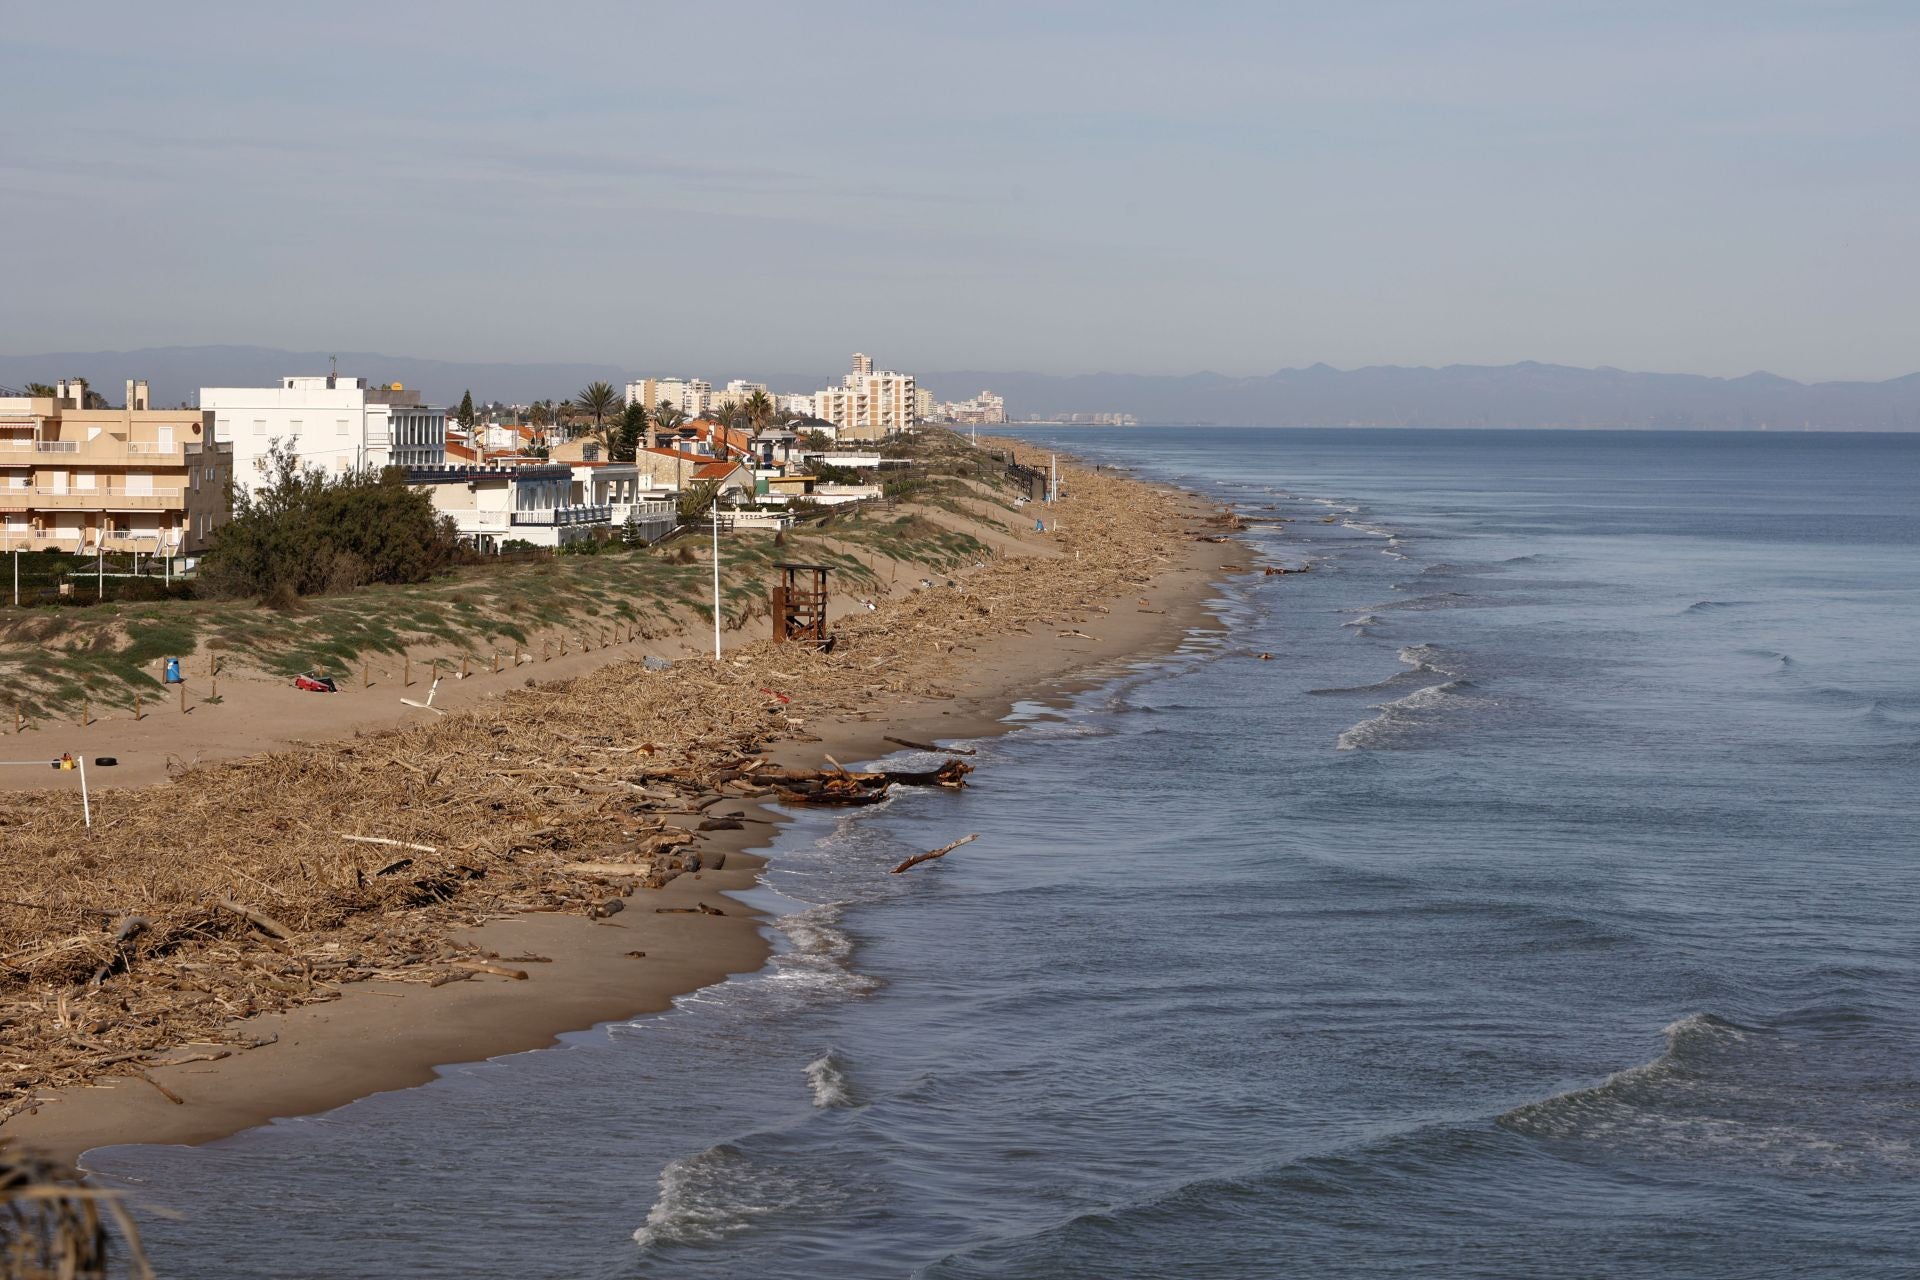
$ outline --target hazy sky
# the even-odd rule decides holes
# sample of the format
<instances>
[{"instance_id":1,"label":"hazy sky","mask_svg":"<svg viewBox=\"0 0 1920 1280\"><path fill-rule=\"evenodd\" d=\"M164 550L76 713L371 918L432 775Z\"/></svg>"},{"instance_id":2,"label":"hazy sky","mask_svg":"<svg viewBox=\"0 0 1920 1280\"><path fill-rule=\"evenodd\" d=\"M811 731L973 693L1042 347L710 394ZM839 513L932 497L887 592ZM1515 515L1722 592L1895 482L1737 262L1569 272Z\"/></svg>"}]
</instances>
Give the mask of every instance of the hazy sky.
<instances>
[{"instance_id":1,"label":"hazy sky","mask_svg":"<svg viewBox=\"0 0 1920 1280\"><path fill-rule=\"evenodd\" d=\"M1227 4L428 3L15 3L4 5L7 81L0 117L0 350L15 353L228 342L467 359L616 361L636 372L837 370L854 348L906 369L1260 373L1287 365L1547 361L1660 370L1880 378L1920 369L1920 6L1912 3L1359 2Z\"/></svg>"}]
</instances>

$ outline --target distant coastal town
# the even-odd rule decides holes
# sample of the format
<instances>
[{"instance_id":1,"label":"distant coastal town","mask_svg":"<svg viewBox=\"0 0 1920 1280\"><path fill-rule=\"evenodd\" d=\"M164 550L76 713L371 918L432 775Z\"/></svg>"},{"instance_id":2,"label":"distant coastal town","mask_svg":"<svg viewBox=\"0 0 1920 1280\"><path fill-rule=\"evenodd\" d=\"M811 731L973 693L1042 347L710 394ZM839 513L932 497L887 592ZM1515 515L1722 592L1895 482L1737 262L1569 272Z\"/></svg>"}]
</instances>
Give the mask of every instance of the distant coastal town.
<instances>
[{"instance_id":1,"label":"distant coastal town","mask_svg":"<svg viewBox=\"0 0 1920 1280\"><path fill-rule=\"evenodd\" d=\"M939 401L910 374L880 367L858 352L839 384L809 392L779 392L761 382L670 376L634 378L622 390L598 380L568 397L527 403L476 401L469 390L456 406L428 403L419 390L342 371L290 371L271 386L203 386L193 407L155 408L144 380L129 379L117 406L80 376L0 392L0 546L9 551L137 555L170 571L190 572L239 503L253 501L279 478L314 470L332 480L397 470L453 524L460 544L479 553L561 546L619 537L631 545L651 543L716 502L733 518L779 526L788 507L855 502L879 493L861 472L879 467L884 444L923 425L998 426L1010 421L1004 398L987 389L965 400ZM1046 422L1131 425L1127 414L1083 414Z\"/></svg>"}]
</instances>

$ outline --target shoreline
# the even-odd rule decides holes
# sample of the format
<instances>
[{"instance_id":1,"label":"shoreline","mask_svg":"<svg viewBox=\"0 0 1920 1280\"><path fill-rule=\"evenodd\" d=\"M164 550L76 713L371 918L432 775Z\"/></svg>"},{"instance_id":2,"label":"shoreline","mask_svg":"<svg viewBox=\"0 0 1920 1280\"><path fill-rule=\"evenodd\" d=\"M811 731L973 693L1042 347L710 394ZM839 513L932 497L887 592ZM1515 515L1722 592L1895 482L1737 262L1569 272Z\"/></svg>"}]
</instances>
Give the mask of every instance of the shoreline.
<instances>
[{"instance_id":1,"label":"shoreline","mask_svg":"<svg viewBox=\"0 0 1920 1280\"><path fill-rule=\"evenodd\" d=\"M553 1045L561 1035L668 1009L677 996L762 968L773 950L760 913L727 894L758 885L764 854L785 816L744 798L694 816L738 817L739 828L707 833L701 852L710 865L624 899L629 908L608 921L535 909L452 934L530 975L525 982L489 975L436 987L369 980L346 985L338 998L248 1018L234 1028L244 1038L277 1042L210 1060L221 1049L185 1044L140 1076L119 1076L56 1092L0 1127L0 1133L69 1160L94 1147L136 1142L195 1143L211 1141L276 1118L322 1112L374 1093L426 1083L443 1067ZM807 720L805 734L772 742L762 753L774 765L816 765L823 756L854 761L898 752L888 735L924 741L982 737L1011 730L1004 718L1018 700L1056 698L1109 677L1115 665L1170 651L1208 617L1206 606L1226 568L1243 548L1194 540L1183 529L1213 512L1197 495L1155 487L1176 497L1186 549L1143 585L1069 612L1107 613L1097 640L1077 628L1039 637L1008 632L969 645L964 674L933 696L878 697L851 711ZM702 899L725 915L699 913Z\"/></svg>"}]
</instances>

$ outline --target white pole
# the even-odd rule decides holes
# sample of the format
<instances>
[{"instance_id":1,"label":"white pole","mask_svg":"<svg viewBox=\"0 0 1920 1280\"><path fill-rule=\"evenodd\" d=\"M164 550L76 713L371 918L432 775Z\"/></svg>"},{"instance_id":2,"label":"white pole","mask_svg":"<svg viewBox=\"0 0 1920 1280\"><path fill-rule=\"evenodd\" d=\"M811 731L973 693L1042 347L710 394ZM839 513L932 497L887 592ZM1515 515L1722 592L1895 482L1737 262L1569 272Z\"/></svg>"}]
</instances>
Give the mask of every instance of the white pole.
<instances>
[{"instance_id":1,"label":"white pole","mask_svg":"<svg viewBox=\"0 0 1920 1280\"><path fill-rule=\"evenodd\" d=\"M718 492L713 496L712 519L713 598L714 604L713 622L714 626L714 654L716 661L720 660L722 653L721 626L721 602L718 511Z\"/></svg>"},{"instance_id":2,"label":"white pole","mask_svg":"<svg viewBox=\"0 0 1920 1280\"><path fill-rule=\"evenodd\" d=\"M100 541L97 545L97 600L104 600L104 530Z\"/></svg>"},{"instance_id":3,"label":"white pole","mask_svg":"<svg viewBox=\"0 0 1920 1280\"><path fill-rule=\"evenodd\" d=\"M17 608L20 603L20 552L16 546L13 551L14 570L13 597L13 603Z\"/></svg>"},{"instance_id":4,"label":"white pole","mask_svg":"<svg viewBox=\"0 0 1920 1280\"><path fill-rule=\"evenodd\" d=\"M83 800L83 816L86 827L91 828L90 803L86 775L85 757L83 755L78 758L78 762Z\"/></svg>"},{"instance_id":5,"label":"white pole","mask_svg":"<svg viewBox=\"0 0 1920 1280\"><path fill-rule=\"evenodd\" d=\"M1050 503L1055 500L1057 489L1057 454L1050 454L1050 477L1048 499Z\"/></svg>"}]
</instances>

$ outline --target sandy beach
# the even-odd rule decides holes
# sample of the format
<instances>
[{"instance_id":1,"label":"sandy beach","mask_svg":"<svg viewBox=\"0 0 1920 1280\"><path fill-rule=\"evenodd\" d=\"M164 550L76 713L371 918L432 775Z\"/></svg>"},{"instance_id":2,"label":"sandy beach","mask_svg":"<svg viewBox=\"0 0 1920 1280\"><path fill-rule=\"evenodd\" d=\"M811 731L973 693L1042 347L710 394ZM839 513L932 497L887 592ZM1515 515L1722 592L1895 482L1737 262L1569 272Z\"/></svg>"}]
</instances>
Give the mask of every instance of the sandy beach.
<instances>
[{"instance_id":1,"label":"sandy beach","mask_svg":"<svg viewBox=\"0 0 1920 1280\"><path fill-rule=\"evenodd\" d=\"M576 907L496 906L486 911L432 908L423 920L455 948L441 964L484 966L446 981L344 980L323 998L297 996L162 1050L152 1034L122 1063L106 1063L81 1086L32 1089L31 1101L0 1126L0 1132L67 1159L106 1143L208 1141L273 1118L325 1110L370 1093L422 1083L440 1066L541 1047L562 1033L666 1008L676 996L764 964L769 948L753 912L727 892L752 886L777 812L723 790L710 801L652 817L693 834L702 868L625 894L619 914L595 920ZM810 700L799 655L762 642L741 646L716 672L710 660L642 677L638 652L617 646L576 657L552 688L571 702L642 679L703 677L788 684L763 715L778 724L754 754L770 768L818 769L828 760L849 765L900 750L889 738L944 742L997 732L1014 700L1054 696L1127 662L1169 649L1208 618L1204 602L1238 548L1195 538L1209 510L1192 500L1075 467L1057 514L1067 532L1034 539L1030 550L1005 539L1001 556L945 585L842 615L836 654L807 661L871 672L855 696ZM354 741L459 739L459 723L533 716L565 737L543 685L499 695L477 677L446 721L395 728L392 713L332 728ZM1053 566L1044 601L1030 601L1017 624L978 604L979 616L959 617L951 605L994 575L1010 580L1044 562ZM610 856L607 840L635 816L594 813L574 836L540 848L541 876L552 877L585 858ZM123 791L108 811L128 830L138 830L141 796L159 803L169 787L204 786L224 768L244 771L246 760L189 772L179 782ZM298 819L301 851L356 820L342 812ZM424 847L448 842L425 822L384 828ZM284 725L260 747L279 747L275 761L310 750ZM329 945L325 929L301 930L302 947L354 947L348 935ZM120 1049L97 1028L81 1048ZM529 857L526 844L492 850L497 858ZM1147 542L1158 548L1154 564L1131 563ZM288 950L256 932L247 945Z\"/></svg>"}]
</instances>

